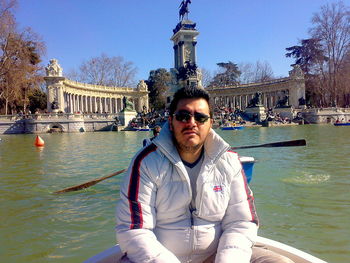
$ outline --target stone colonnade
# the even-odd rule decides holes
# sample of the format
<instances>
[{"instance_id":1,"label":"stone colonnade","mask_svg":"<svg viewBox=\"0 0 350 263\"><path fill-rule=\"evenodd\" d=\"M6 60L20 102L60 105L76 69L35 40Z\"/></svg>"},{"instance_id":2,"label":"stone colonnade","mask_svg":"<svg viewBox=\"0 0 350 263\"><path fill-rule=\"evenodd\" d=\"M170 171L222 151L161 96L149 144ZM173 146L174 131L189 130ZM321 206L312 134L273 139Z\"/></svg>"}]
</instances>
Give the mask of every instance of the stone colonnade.
<instances>
[{"instance_id":1,"label":"stone colonnade","mask_svg":"<svg viewBox=\"0 0 350 263\"><path fill-rule=\"evenodd\" d=\"M148 111L149 106L147 85L142 79L138 84L136 89L125 87L114 87L95 85L77 82L67 79L63 76L63 69L58 63L57 59L51 59L50 62L46 68L46 77L43 78L46 82L47 92L47 108L48 112L79 113L117 113L121 111L124 106L122 102L124 97L133 102L135 110L139 112L144 111Z\"/></svg>"},{"instance_id":2,"label":"stone colonnade","mask_svg":"<svg viewBox=\"0 0 350 263\"><path fill-rule=\"evenodd\" d=\"M106 112L111 113L117 113L122 110L122 98L110 98L102 96L100 97L95 96L79 95L65 92L63 95L65 103L64 108L64 112L69 113L81 112L82 113L89 113L94 112L102 113Z\"/></svg>"},{"instance_id":3,"label":"stone colonnade","mask_svg":"<svg viewBox=\"0 0 350 263\"><path fill-rule=\"evenodd\" d=\"M142 81L139 84L136 89L123 87L112 87L93 85L72 81L62 77L47 76L45 78L47 86L48 96L48 103L47 108L49 112L56 111L67 113L119 113L123 108L123 98L124 96L133 102L135 110L140 112L144 110L148 111L148 93L146 84Z\"/></svg>"},{"instance_id":4,"label":"stone colonnade","mask_svg":"<svg viewBox=\"0 0 350 263\"><path fill-rule=\"evenodd\" d=\"M255 94L258 90L251 90L253 89L248 90L248 89L238 92L238 90L234 90L233 94L224 94L225 92L221 90L215 89L217 90L210 90L212 100L215 105L221 107L229 107L234 108L238 107L240 109L244 110L248 105L250 101L254 98ZM282 89L277 91L264 91L262 92L259 90L262 93L262 104L267 108L272 108L277 105L278 101L285 97L285 96L289 96L289 89Z\"/></svg>"},{"instance_id":5,"label":"stone colonnade","mask_svg":"<svg viewBox=\"0 0 350 263\"><path fill-rule=\"evenodd\" d=\"M248 105L250 101L254 97L257 92L261 92L261 103L266 108L274 108L280 100L283 100L286 96L288 99L288 104L294 108L299 108L299 99L301 98L305 99L305 82L304 77L300 71L300 68L296 67L291 71L289 73L289 77L285 78L277 79L270 81L259 83L246 84L238 86L228 87L212 87L208 89L213 105L220 107L228 107L235 108L237 107L243 111Z\"/></svg>"}]
</instances>

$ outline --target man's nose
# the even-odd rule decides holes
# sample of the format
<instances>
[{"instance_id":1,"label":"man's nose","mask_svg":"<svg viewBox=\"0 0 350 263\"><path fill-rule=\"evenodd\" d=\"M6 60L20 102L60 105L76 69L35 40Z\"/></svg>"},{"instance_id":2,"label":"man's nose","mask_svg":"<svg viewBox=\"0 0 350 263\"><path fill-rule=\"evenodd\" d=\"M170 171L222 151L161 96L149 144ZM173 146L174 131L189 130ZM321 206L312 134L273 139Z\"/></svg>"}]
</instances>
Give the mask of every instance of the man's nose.
<instances>
[{"instance_id":1,"label":"man's nose","mask_svg":"<svg viewBox=\"0 0 350 263\"><path fill-rule=\"evenodd\" d=\"M196 120L195 120L194 116L190 116L190 118L187 123L192 125L197 124Z\"/></svg>"}]
</instances>

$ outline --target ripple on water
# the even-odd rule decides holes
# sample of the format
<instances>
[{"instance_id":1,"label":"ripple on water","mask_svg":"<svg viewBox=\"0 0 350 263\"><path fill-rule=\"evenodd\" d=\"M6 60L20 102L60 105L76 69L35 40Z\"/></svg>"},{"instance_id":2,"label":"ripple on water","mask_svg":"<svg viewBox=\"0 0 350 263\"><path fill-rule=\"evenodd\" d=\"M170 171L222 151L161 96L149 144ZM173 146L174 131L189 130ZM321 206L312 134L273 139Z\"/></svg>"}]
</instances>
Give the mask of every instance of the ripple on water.
<instances>
[{"instance_id":1,"label":"ripple on water","mask_svg":"<svg viewBox=\"0 0 350 263\"><path fill-rule=\"evenodd\" d=\"M331 176L328 174L315 174L306 172L302 172L301 175L290 177L282 179L283 182L288 183L302 184L309 185L319 184L324 183L330 180Z\"/></svg>"}]
</instances>

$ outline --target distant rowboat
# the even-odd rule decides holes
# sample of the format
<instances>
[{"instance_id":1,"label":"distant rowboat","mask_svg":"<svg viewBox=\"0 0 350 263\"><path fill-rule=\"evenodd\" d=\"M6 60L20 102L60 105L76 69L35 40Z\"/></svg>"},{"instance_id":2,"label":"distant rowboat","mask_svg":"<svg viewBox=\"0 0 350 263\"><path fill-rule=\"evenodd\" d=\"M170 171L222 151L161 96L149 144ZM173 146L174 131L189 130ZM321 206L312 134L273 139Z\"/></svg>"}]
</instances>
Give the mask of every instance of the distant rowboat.
<instances>
[{"instance_id":1,"label":"distant rowboat","mask_svg":"<svg viewBox=\"0 0 350 263\"><path fill-rule=\"evenodd\" d=\"M238 125L236 126L221 126L220 129L223 130L241 130L245 128L244 126Z\"/></svg>"},{"instance_id":2,"label":"distant rowboat","mask_svg":"<svg viewBox=\"0 0 350 263\"><path fill-rule=\"evenodd\" d=\"M149 131L152 129L150 128L133 128L132 131Z\"/></svg>"},{"instance_id":3,"label":"distant rowboat","mask_svg":"<svg viewBox=\"0 0 350 263\"><path fill-rule=\"evenodd\" d=\"M334 126L350 126L350 122L344 123L339 123L341 122L337 123L334 123Z\"/></svg>"}]
</instances>

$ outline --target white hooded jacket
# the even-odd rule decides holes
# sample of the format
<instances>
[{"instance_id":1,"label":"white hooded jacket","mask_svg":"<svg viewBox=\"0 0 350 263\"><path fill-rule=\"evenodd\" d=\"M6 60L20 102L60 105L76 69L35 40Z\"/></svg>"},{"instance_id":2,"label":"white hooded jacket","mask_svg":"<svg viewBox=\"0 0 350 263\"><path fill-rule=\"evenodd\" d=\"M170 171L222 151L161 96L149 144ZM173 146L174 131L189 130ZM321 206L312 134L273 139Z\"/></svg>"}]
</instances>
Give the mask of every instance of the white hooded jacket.
<instances>
[{"instance_id":1,"label":"white hooded jacket","mask_svg":"<svg viewBox=\"0 0 350 263\"><path fill-rule=\"evenodd\" d=\"M217 251L215 262L248 263L251 256L251 248L257 235L258 220L255 210L254 199L245 179L244 173L236 153L230 151L230 147L212 128L204 144L204 158L200 173L197 180L196 210L191 213L189 208L192 197L192 193L189 176L174 145L168 123L163 126L159 136L149 145L141 149L134 157L127 172L120 189L120 198L116 212L117 223L116 227L117 239L121 248L132 262L202 262Z\"/></svg>"}]
</instances>

